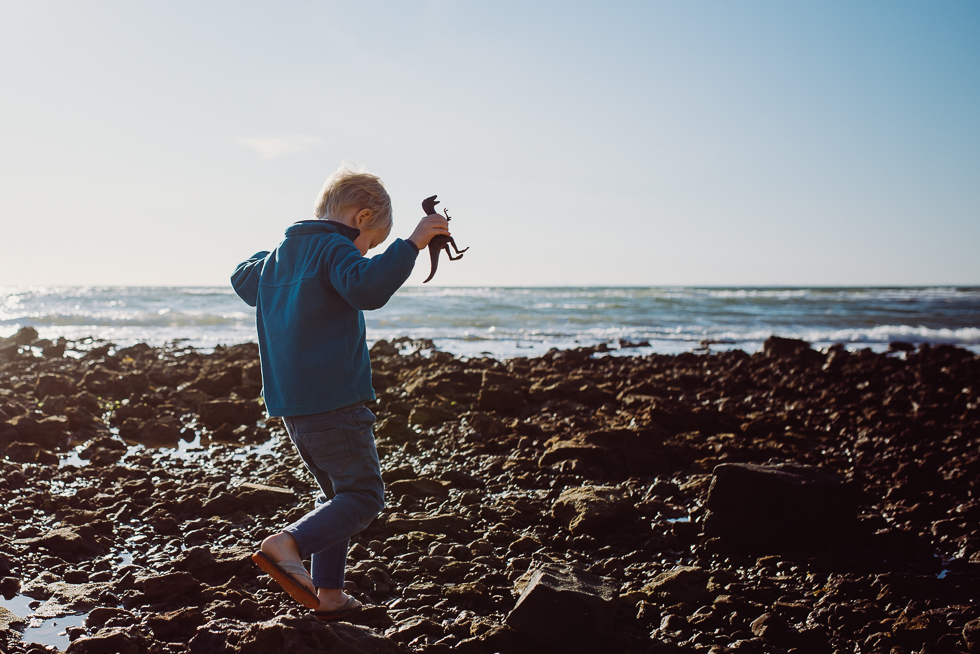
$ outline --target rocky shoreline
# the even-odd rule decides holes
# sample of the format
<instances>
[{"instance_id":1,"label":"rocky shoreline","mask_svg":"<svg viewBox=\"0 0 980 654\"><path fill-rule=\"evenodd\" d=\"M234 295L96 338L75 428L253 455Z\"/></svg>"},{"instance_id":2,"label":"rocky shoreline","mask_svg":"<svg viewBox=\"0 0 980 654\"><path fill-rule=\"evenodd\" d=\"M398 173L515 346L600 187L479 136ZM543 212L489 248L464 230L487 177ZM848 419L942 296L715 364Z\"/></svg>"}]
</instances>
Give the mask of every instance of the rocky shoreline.
<instances>
[{"instance_id":1,"label":"rocky shoreline","mask_svg":"<svg viewBox=\"0 0 980 654\"><path fill-rule=\"evenodd\" d=\"M253 344L200 350L43 341L29 328L0 343L0 592L19 612L0 607L0 650L16 654L55 650L30 641L39 623L69 624L62 648L73 654L116 652L570 652L944 652L980 653L980 407L980 357L962 349L894 344L890 353L815 351L801 341L772 338L761 353L606 356L601 347L552 352L536 359L460 359L415 341L380 342L372 348L379 450L387 486L385 511L351 546L348 589L370 606L353 623L322 624L292 602L248 560L259 540L310 508L314 487L278 421L262 417L257 349Z\"/></svg>"}]
</instances>

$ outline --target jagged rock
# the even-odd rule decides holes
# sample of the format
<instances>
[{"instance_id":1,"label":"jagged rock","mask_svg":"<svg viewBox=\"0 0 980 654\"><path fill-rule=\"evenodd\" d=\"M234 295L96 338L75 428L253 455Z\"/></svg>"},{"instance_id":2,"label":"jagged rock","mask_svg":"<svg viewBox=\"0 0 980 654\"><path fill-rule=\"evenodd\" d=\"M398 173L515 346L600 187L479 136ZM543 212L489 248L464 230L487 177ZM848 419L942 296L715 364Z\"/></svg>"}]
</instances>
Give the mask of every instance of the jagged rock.
<instances>
[{"instance_id":1,"label":"jagged rock","mask_svg":"<svg viewBox=\"0 0 980 654\"><path fill-rule=\"evenodd\" d=\"M90 628L96 628L101 627L110 620L117 620L121 619L134 622L138 621L135 615L131 612L126 610L113 607L97 607L90 612L86 618L85 625Z\"/></svg>"},{"instance_id":2,"label":"jagged rock","mask_svg":"<svg viewBox=\"0 0 980 654\"><path fill-rule=\"evenodd\" d=\"M515 412L526 404L525 391L526 384L510 375L484 370L482 382L477 399L477 405L480 410L487 411L499 411L506 414Z\"/></svg>"},{"instance_id":3,"label":"jagged rock","mask_svg":"<svg viewBox=\"0 0 980 654\"><path fill-rule=\"evenodd\" d=\"M552 512L556 520L563 524L573 535L594 534L613 526L627 527L636 517L636 510L632 502L622 496L622 492L613 487L585 486L565 489L553 505Z\"/></svg>"},{"instance_id":4,"label":"jagged rock","mask_svg":"<svg viewBox=\"0 0 980 654\"><path fill-rule=\"evenodd\" d=\"M415 497L435 497L447 495L452 484L446 482L437 480L436 479L408 479L396 481L389 484L388 488L395 496L408 495Z\"/></svg>"},{"instance_id":5,"label":"jagged rock","mask_svg":"<svg viewBox=\"0 0 980 654\"><path fill-rule=\"evenodd\" d=\"M385 521L384 526L392 531L400 533L406 533L415 531L428 533L447 534L453 534L470 526L469 522L460 516L450 515L441 515L416 517L393 513Z\"/></svg>"},{"instance_id":6,"label":"jagged rock","mask_svg":"<svg viewBox=\"0 0 980 654\"><path fill-rule=\"evenodd\" d=\"M962 636L969 654L980 654L980 619L974 619L966 624L963 629Z\"/></svg>"},{"instance_id":7,"label":"jagged rock","mask_svg":"<svg viewBox=\"0 0 980 654\"><path fill-rule=\"evenodd\" d=\"M48 532L38 537L22 539L13 541L17 544L43 548L54 553L82 554L86 556L95 556L103 554L104 550L91 535L89 530L84 527L77 528L63 527Z\"/></svg>"},{"instance_id":8,"label":"jagged rock","mask_svg":"<svg viewBox=\"0 0 980 654\"><path fill-rule=\"evenodd\" d=\"M114 627L108 629L104 629L91 636L82 637L72 642L66 650L66 654L137 654L144 651L142 640L137 633L131 629L123 627Z\"/></svg>"},{"instance_id":9,"label":"jagged rock","mask_svg":"<svg viewBox=\"0 0 980 654\"><path fill-rule=\"evenodd\" d=\"M59 457L55 454L33 443L15 442L7 446L6 453L6 457L11 461L22 463L28 463L52 465L57 465L59 461Z\"/></svg>"},{"instance_id":10,"label":"jagged rock","mask_svg":"<svg viewBox=\"0 0 980 654\"><path fill-rule=\"evenodd\" d=\"M52 374L40 374L34 388L35 397L39 400L45 399L46 397L55 395L72 396L78 393L78 386L74 379L64 375Z\"/></svg>"},{"instance_id":11,"label":"jagged rock","mask_svg":"<svg viewBox=\"0 0 980 654\"><path fill-rule=\"evenodd\" d=\"M703 604L709 600L711 596L708 586L711 575L709 571L693 566L677 566L671 570L661 573L641 589L641 593L651 599L667 605L682 603L698 606Z\"/></svg>"},{"instance_id":12,"label":"jagged rock","mask_svg":"<svg viewBox=\"0 0 980 654\"><path fill-rule=\"evenodd\" d=\"M68 426L68 419L64 416L49 416L39 419L33 415L25 413L14 417L8 421L10 426L16 433L16 440L27 443L33 443L49 449L55 449L67 443L68 437L66 433Z\"/></svg>"},{"instance_id":13,"label":"jagged rock","mask_svg":"<svg viewBox=\"0 0 980 654\"><path fill-rule=\"evenodd\" d=\"M20 345L29 345L38 339L39 333L32 327L21 327L12 337L0 338L0 345L7 345L11 344Z\"/></svg>"},{"instance_id":14,"label":"jagged rock","mask_svg":"<svg viewBox=\"0 0 980 654\"><path fill-rule=\"evenodd\" d=\"M298 500L296 493L290 489L249 482L244 482L238 486L236 494L243 501L253 505L270 506L292 504Z\"/></svg>"},{"instance_id":15,"label":"jagged rock","mask_svg":"<svg viewBox=\"0 0 980 654\"><path fill-rule=\"evenodd\" d=\"M856 502L852 493L837 473L817 467L794 464L763 465L738 463L720 465L715 468L709 490L703 527L705 538L717 538L724 547L762 552L777 552L794 549L805 549L849 537L856 520Z\"/></svg>"},{"instance_id":16,"label":"jagged rock","mask_svg":"<svg viewBox=\"0 0 980 654\"><path fill-rule=\"evenodd\" d=\"M770 358L785 358L798 357L808 352L813 352L810 343L804 340L780 337L773 335L766 340L763 345L763 351L765 355Z\"/></svg>"},{"instance_id":17,"label":"jagged rock","mask_svg":"<svg viewBox=\"0 0 980 654\"><path fill-rule=\"evenodd\" d=\"M201 403L199 409L201 422L206 428L214 430L224 424L228 424L234 427L247 424L254 424L262 415L262 408L257 402L249 401L214 400Z\"/></svg>"},{"instance_id":18,"label":"jagged rock","mask_svg":"<svg viewBox=\"0 0 980 654\"><path fill-rule=\"evenodd\" d=\"M612 625L616 607L617 592L594 575L574 568L547 565L532 571L528 580L513 609L506 618L506 623L517 632L559 651L580 652L592 651L599 647L605 634Z\"/></svg>"},{"instance_id":19,"label":"jagged rock","mask_svg":"<svg viewBox=\"0 0 980 654\"><path fill-rule=\"evenodd\" d=\"M202 585L192 574L185 572L176 572L149 577L143 580L142 585L144 594L148 599L153 600L164 598L174 598L181 595L193 595L200 591Z\"/></svg>"},{"instance_id":20,"label":"jagged rock","mask_svg":"<svg viewBox=\"0 0 980 654\"><path fill-rule=\"evenodd\" d=\"M416 432L409 426L409 422L406 416L396 414L387 417L380 420L375 429L375 433L379 438L392 440L398 442L406 441L417 436Z\"/></svg>"},{"instance_id":21,"label":"jagged rock","mask_svg":"<svg viewBox=\"0 0 980 654\"><path fill-rule=\"evenodd\" d=\"M404 654L403 650L394 642L363 626L343 623L327 623L305 617L279 616L272 620L246 625L231 619L214 620L201 626L188 644L189 654L267 654L277 652L292 654L319 654L323 652L335 652L347 654Z\"/></svg>"},{"instance_id":22,"label":"jagged rock","mask_svg":"<svg viewBox=\"0 0 980 654\"><path fill-rule=\"evenodd\" d=\"M193 635L197 627L205 622L205 616L198 607L188 607L166 613L148 617L147 622L155 637L168 641L187 638Z\"/></svg>"},{"instance_id":23,"label":"jagged rock","mask_svg":"<svg viewBox=\"0 0 980 654\"><path fill-rule=\"evenodd\" d=\"M25 625L25 619L15 614L6 608L4 607L0 607L0 632L13 630L15 625Z\"/></svg>"},{"instance_id":24,"label":"jagged rock","mask_svg":"<svg viewBox=\"0 0 980 654\"><path fill-rule=\"evenodd\" d=\"M188 386L188 388L199 390L213 397L226 397L231 391L234 388L241 385L243 381L243 369L239 366L226 366L219 370L210 372L202 375Z\"/></svg>"}]
</instances>

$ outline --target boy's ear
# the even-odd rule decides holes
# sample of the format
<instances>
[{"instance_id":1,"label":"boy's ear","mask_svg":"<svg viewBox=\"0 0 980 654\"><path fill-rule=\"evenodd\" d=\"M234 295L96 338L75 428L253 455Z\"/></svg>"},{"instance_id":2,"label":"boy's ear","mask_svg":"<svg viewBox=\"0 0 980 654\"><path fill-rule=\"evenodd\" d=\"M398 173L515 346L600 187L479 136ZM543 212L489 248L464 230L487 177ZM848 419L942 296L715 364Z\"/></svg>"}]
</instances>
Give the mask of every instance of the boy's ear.
<instances>
[{"instance_id":1,"label":"boy's ear","mask_svg":"<svg viewBox=\"0 0 980 654\"><path fill-rule=\"evenodd\" d=\"M361 209L357 214L355 218L355 227L360 228L364 223L370 219L373 214L372 209Z\"/></svg>"}]
</instances>

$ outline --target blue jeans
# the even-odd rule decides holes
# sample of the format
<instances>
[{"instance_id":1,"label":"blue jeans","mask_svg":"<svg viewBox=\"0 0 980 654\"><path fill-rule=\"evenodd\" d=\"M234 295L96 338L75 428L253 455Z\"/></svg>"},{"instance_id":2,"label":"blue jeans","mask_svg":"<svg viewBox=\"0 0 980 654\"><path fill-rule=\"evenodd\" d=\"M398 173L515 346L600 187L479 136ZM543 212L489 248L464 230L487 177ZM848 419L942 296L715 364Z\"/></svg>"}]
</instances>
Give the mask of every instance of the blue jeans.
<instances>
[{"instance_id":1,"label":"blue jeans","mask_svg":"<svg viewBox=\"0 0 980 654\"><path fill-rule=\"evenodd\" d=\"M372 428L376 420L374 414L361 403L332 411L305 416L283 418L288 433L305 464L316 480L321 492L315 502L315 508L284 530L296 539L302 558L311 557L311 577L318 588L344 588L344 578L350 537L366 528L383 508L384 486Z\"/></svg>"}]
</instances>

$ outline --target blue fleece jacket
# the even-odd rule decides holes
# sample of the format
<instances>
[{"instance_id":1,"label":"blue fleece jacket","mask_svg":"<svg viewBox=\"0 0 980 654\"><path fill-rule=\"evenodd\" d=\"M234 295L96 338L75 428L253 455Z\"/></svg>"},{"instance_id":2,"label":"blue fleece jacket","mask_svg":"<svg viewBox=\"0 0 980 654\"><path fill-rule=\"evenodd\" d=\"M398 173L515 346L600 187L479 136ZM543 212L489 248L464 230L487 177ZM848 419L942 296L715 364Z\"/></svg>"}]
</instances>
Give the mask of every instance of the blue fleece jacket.
<instances>
[{"instance_id":1,"label":"blue fleece jacket","mask_svg":"<svg viewBox=\"0 0 980 654\"><path fill-rule=\"evenodd\" d=\"M372 386L369 354L365 339L365 324L362 311L381 308L410 276L419 250L412 244L398 238L384 252L371 258L363 258L353 243L360 231L333 221L311 220L297 222L287 229L285 238L273 252L259 252L238 266L230 279L236 292L247 304L255 307L265 405L270 416L300 416L323 412L376 398Z\"/></svg>"}]
</instances>

